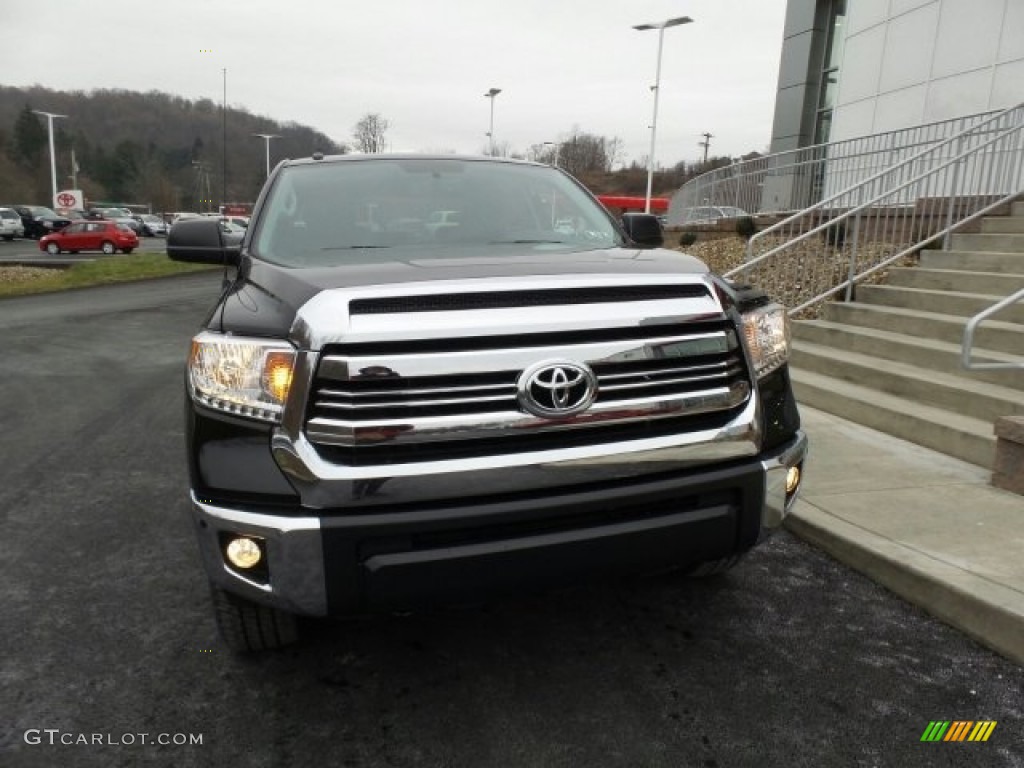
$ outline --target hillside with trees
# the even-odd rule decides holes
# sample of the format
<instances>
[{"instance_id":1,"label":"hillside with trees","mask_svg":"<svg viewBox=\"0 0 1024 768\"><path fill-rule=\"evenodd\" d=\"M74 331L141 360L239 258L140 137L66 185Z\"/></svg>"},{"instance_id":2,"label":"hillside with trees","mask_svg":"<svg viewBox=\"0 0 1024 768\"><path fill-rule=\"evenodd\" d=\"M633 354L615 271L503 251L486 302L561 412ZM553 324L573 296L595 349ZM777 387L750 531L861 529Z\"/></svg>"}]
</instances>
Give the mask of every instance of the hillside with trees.
<instances>
[{"instance_id":1,"label":"hillside with trees","mask_svg":"<svg viewBox=\"0 0 1024 768\"><path fill-rule=\"evenodd\" d=\"M296 123L282 123L229 105L225 122L221 105L208 99L192 100L156 91L145 93L116 90L61 92L40 87L24 88L0 86L0 202L51 204L50 167L46 119L31 112L39 109L69 116L55 121L58 188L71 188L73 175L89 201L151 205L155 211L206 210L222 200L226 164L226 200L232 202L254 201L265 178L265 144L255 133L278 134L271 144L272 164L281 158L307 156L316 151L339 153L347 149L316 130Z\"/></svg>"},{"instance_id":2,"label":"hillside with trees","mask_svg":"<svg viewBox=\"0 0 1024 768\"><path fill-rule=\"evenodd\" d=\"M61 92L40 87L24 88L0 86L0 202L51 204L47 122L31 110L43 110L69 116L55 121L58 188L71 188L73 175L90 202L150 205L154 211L213 210L219 202L254 202L265 178L265 143L253 133L276 134L271 143L272 164L284 157L305 157L318 150L328 154L346 152L350 148L305 125L279 122L238 107L227 108L226 139L221 105L208 99L192 100L156 91L145 93L117 90ZM559 142L533 145L520 154L506 144L494 148L497 155L525 158L558 165L577 177L596 194L644 195L646 187L646 158L623 164L622 140L589 133L574 126ZM711 157L706 162L682 163L656 170L653 188L655 196L670 196L690 178L731 162L729 157ZM352 129L352 146L365 152L379 152L385 147L389 120L377 113L367 113ZM226 195L223 189L226 145Z\"/></svg>"}]
</instances>

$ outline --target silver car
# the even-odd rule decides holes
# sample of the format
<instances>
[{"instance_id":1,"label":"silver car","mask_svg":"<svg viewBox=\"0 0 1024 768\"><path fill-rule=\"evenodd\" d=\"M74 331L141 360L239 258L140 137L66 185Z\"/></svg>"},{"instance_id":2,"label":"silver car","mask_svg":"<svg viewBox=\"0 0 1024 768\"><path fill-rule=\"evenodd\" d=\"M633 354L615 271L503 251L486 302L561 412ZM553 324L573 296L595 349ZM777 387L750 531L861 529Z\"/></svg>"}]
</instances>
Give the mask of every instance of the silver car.
<instances>
[{"instance_id":1,"label":"silver car","mask_svg":"<svg viewBox=\"0 0 1024 768\"><path fill-rule=\"evenodd\" d=\"M20 215L12 209L0 207L0 237L8 241L12 241L15 237L20 238L24 237L25 231Z\"/></svg>"}]
</instances>

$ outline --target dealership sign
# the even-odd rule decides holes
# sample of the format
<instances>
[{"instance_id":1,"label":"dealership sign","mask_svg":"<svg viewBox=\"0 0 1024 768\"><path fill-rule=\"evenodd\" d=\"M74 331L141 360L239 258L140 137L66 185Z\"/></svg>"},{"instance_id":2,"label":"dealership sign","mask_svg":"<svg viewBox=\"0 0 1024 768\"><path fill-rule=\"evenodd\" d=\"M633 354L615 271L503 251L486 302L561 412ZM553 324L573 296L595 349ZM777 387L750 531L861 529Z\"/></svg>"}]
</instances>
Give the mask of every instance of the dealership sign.
<instances>
[{"instance_id":1,"label":"dealership sign","mask_svg":"<svg viewBox=\"0 0 1024 768\"><path fill-rule=\"evenodd\" d=\"M84 209L84 196L82 190L64 190L57 193L54 197L54 207L61 209Z\"/></svg>"}]
</instances>

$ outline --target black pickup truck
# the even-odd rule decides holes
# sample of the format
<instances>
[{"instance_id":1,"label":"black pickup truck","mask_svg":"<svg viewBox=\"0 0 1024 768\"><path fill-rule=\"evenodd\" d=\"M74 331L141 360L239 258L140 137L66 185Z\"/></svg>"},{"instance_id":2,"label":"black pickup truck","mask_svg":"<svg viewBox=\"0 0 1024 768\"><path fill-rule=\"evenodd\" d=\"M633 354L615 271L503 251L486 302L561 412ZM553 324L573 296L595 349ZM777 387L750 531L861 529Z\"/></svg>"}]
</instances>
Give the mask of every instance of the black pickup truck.
<instances>
[{"instance_id":1,"label":"black pickup truck","mask_svg":"<svg viewBox=\"0 0 1024 768\"><path fill-rule=\"evenodd\" d=\"M235 651L280 647L296 638L295 616L403 610L616 574L674 569L703 574L726 570L782 522L798 492L806 447L788 375L788 324L784 310L755 289L733 286L684 253L665 248L656 217L636 213L617 221L573 178L556 168L527 162L447 156L376 155L327 157L317 156L279 164L265 185L242 243L224 243L217 221L185 220L171 228L167 251L173 259L229 264L222 294L192 343L186 371L186 414L192 514L222 636Z\"/></svg>"}]
</instances>

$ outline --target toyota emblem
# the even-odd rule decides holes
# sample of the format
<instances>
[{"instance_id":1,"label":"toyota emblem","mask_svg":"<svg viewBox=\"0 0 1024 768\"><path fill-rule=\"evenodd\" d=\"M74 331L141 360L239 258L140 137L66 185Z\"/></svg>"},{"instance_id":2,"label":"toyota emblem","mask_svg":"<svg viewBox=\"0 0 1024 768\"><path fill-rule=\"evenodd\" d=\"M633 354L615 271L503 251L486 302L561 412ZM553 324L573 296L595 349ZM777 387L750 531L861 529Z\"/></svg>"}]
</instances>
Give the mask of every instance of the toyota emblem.
<instances>
[{"instance_id":1,"label":"toyota emblem","mask_svg":"<svg viewBox=\"0 0 1024 768\"><path fill-rule=\"evenodd\" d=\"M518 399L522 408L528 412L544 418L565 418L584 411L592 404L597 392L596 377L587 365L566 361L544 361L524 370L518 381Z\"/></svg>"}]
</instances>

